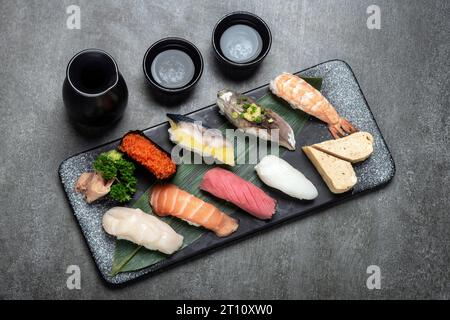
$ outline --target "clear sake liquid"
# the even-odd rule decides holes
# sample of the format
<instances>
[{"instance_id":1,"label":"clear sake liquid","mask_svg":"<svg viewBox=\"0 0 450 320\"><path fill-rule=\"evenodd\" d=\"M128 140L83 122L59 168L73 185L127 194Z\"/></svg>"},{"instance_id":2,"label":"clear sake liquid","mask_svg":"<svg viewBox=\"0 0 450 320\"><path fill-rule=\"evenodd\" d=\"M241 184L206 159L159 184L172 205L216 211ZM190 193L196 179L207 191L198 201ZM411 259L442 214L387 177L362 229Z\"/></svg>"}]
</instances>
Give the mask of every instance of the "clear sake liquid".
<instances>
[{"instance_id":1,"label":"clear sake liquid","mask_svg":"<svg viewBox=\"0 0 450 320\"><path fill-rule=\"evenodd\" d=\"M246 63L256 59L258 57L262 50L263 41L259 33L253 28L247 25L241 24L236 24L225 30L220 39L220 47L223 54L227 59L237 63Z\"/></svg>"},{"instance_id":2,"label":"clear sake liquid","mask_svg":"<svg viewBox=\"0 0 450 320\"><path fill-rule=\"evenodd\" d=\"M193 79L195 72L195 66L189 55L180 50L171 49L162 52L157 55L153 61L151 67L151 72L152 76L157 83L166 88L174 89L175 88L180 88L188 84Z\"/></svg>"}]
</instances>

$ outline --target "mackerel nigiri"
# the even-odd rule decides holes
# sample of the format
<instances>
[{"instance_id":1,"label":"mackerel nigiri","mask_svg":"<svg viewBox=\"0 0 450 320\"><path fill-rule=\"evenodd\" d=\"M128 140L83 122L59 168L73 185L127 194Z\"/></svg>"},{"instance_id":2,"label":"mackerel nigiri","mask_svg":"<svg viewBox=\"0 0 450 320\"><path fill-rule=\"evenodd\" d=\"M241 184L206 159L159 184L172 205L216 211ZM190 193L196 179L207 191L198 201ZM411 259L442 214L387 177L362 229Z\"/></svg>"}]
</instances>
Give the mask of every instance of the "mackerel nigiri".
<instances>
[{"instance_id":1,"label":"mackerel nigiri","mask_svg":"<svg viewBox=\"0 0 450 320\"><path fill-rule=\"evenodd\" d=\"M174 216L196 226L202 226L215 232L217 236L222 237L228 236L238 228L238 222L234 219L222 212L214 206L177 187L173 184L166 184L162 185L157 185L152 188L149 200L154 212L160 216L165 216L169 215Z\"/></svg>"},{"instance_id":2,"label":"mackerel nigiri","mask_svg":"<svg viewBox=\"0 0 450 320\"><path fill-rule=\"evenodd\" d=\"M183 237L175 232L168 224L149 214L144 213L142 210L123 207L114 207L104 214L102 223L105 230L108 234L115 236L119 239L124 239L143 246L148 249L153 250L157 250L166 254L171 254L178 250L183 245Z\"/></svg>"},{"instance_id":3,"label":"mackerel nigiri","mask_svg":"<svg viewBox=\"0 0 450 320\"><path fill-rule=\"evenodd\" d=\"M275 142L284 147L290 150L295 150L295 138L294 133L291 127L282 117L272 110L258 105L253 99L249 97L230 90L220 90L217 95L217 104L221 113L235 126L240 130L244 132L258 137L264 140ZM279 130L277 135L274 134L273 130Z\"/></svg>"},{"instance_id":4,"label":"mackerel nigiri","mask_svg":"<svg viewBox=\"0 0 450 320\"><path fill-rule=\"evenodd\" d=\"M201 189L210 193L217 197L230 202L259 219L270 219L275 212L276 201L255 185L243 179L230 171L220 168L213 168L207 172L204 176L200 186Z\"/></svg>"},{"instance_id":5,"label":"mackerel nigiri","mask_svg":"<svg viewBox=\"0 0 450 320\"><path fill-rule=\"evenodd\" d=\"M226 139L218 129L212 129L203 125L191 118L186 116L175 114L167 114L170 125L169 132L171 141L184 148L199 154L204 157L212 157L227 165L233 166L235 165L234 156L234 147L232 143L226 140Z\"/></svg>"}]
</instances>

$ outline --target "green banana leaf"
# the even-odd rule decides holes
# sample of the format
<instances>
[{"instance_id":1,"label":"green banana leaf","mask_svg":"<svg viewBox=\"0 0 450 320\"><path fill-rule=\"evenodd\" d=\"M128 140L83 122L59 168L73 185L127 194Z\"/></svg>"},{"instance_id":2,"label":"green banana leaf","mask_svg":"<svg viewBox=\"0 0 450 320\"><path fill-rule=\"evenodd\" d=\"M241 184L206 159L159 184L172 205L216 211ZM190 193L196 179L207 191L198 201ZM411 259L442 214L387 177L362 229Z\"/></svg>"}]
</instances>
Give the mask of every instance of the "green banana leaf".
<instances>
[{"instance_id":1,"label":"green banana leaf","mask_svg":"<svg viewBox=\"0 0 450 320\"><path fill-rule=\"evenodd\" d=\"M111 273L111 277L121 272L126 272L138 270L152 265L165 260L168 256L160 252L148 250L142 247L125 240L116 240L116 244ZM214 205L222 211L228 214L232 214L237 209L232 204L220 200L200 191L199 186L204 174L214 166L203 164L184 164L177 167L177 173L171 181L173 183L182 189L191 193L197 197ZM295 133L299 133L310 116L301 111L292 109L288 104L270 93L269 93L258 100L258 104L275 111L289 123ZM163 217L161 219L170 225L177 233L181 234L184 238L182 249L196 241L209 230L193 226L179 219L172 217ZM262 185L255 172L254 165L248 164L237 165L228 169L246 180L251 182L258 186ZM134 203L133 208L139 208L148 214L153 214L148 200L151 187ZM258 145L246 143L246 147L240 154L236 154L236 162L243 157L248 157L250 151ZM318 90L320 90L322 83L322 78L302 78ZM219 129L223 131L234 127L226 121ZM286 149L280 147L279 154L286 152ZM272 149L268 148L269 153Z\"/></svg>"}]
</instances>

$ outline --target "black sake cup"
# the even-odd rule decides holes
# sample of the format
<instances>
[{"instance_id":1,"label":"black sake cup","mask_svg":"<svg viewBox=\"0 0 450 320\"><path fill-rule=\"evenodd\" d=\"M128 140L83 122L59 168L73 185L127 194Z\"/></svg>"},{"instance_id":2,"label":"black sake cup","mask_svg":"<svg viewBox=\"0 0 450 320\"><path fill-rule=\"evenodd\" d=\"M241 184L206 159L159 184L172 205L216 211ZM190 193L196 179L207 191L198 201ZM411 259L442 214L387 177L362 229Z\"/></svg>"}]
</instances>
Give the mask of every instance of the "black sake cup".
<instances>
[{"instance_id":1,"label":"black sake cup","mask_svg":"<svg viewBox=\"0 0 450 320\"><path fill-rule=\"evenodd\" d=\"M105 126L111 124L121 118L126 107L128 99L128 90L125 81L119 71L116 61L107 52L97 49L87 49L76 54L69 62L66 71L66 76L62 90L64 103L67 111L71 119L80 124L90 126Z\"/></svg>"},{"instance_id":2,"label":"black sake cup","mask_svg":"<svg viewBox=\"0 0 450 320\"><path fill-rule=\"evenodd\" d=\"M160 40L150 46L146 52L143 59L143 70L146 78L152 89L161 97L174 96L176 95L183 96L187 94L195 87L202 75L204 66L203 58L198 48L193 44L185 39L174 37L169 37ZM194 75L190 82L183 86L178 88L167 88L158 83L151 74L151 66L153 61L159 53L170 49L180 50L187 54L192 60L195 68Z\"/></svg>"},{"instance_id":3,"label":"black sake cup","mask_svg":"<svg viewBox=\"0 0 450 320\"><path fill-rule=\"evenodd\" d=\"M226 15L219 20L214 27L212 35L212 44L215 55L222 67L227 69L248 71L258 67L270 51L272 43L272 37L271 32L267 24L258 16L252 13L243 11L236 11L238 12L233 12ZM250 26L258 32L262 40L262 49L259 55L254 59L248 62L242 63L235 62L225 57L220 46L220 38L227 29L236 24L242 24Z\"/></svg>"}]
</instances>

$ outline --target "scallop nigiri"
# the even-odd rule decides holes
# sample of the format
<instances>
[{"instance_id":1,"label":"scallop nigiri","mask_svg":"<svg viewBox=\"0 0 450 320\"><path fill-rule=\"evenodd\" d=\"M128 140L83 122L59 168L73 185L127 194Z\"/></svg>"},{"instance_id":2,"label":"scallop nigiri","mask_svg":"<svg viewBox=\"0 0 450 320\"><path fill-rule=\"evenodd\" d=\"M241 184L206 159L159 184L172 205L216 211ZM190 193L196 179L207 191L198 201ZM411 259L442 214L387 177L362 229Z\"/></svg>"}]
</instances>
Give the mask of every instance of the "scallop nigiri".
<instances>
[{"instance_id":1,"label":"scallop nigiri","mask_svg":"<svg viewBox=\"0 0 450 320\"><path fill-rule=\"evenodd\" d=\"M217 236L224 237L229 235L237 230L238 226L238 222L212 205L179 188L173 184L162 184L153 187L149 200L154 212L160 216L174 216L196 226L202 226L215 232Z\"/></svg>"},{"instance_id":2,"label":"scallop nigiri","mask_svg":"<svg viewBox=\"0 0 450 320\"><path fill-rule=\"evenodd\" d=\"M318 192L314 185L299 171L293 167L286 161L274 155L267 155L254 167L259 177L266 185L279 190L292 197L300 199L311 200L318 196Z\"/></svg>"},{"instance_id":3,"label":"scallop nigiri","mask_svg":"<svg viewBox=\"0 0 450 320\"><path fill-rule=\"evenodd\" d=\"M104 214L102 223L105 230L108 234L115 236L119 239L127 240L151 250L156 250L166 254L171 254L178 250L183 245L183 237L177 233L166 223L156 217L146 213L139 209L128 208L124 207L114 207Z\"/></svg>"}]
</instances>

